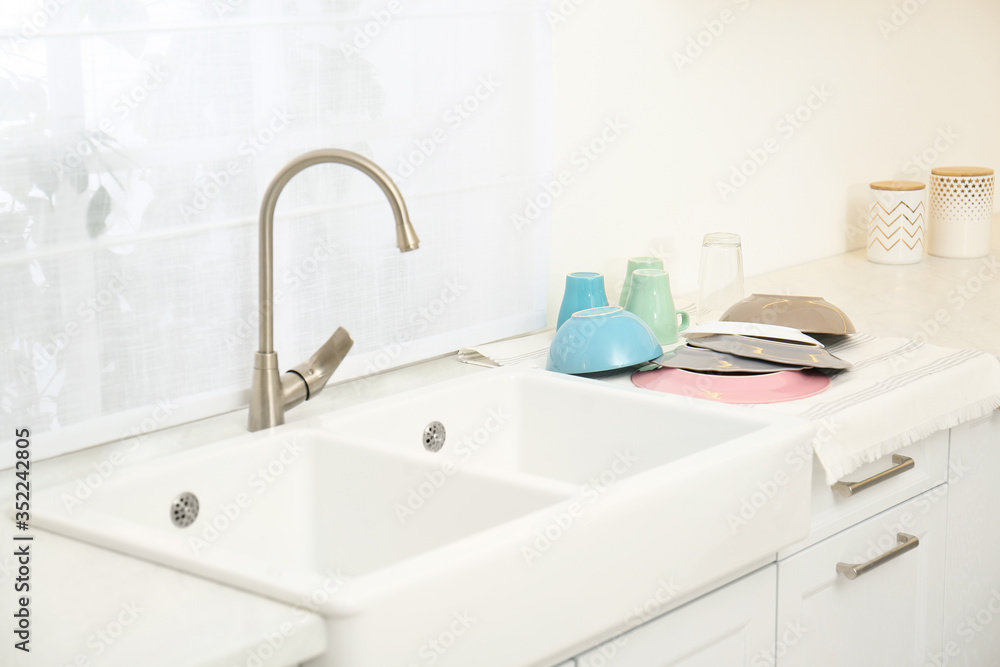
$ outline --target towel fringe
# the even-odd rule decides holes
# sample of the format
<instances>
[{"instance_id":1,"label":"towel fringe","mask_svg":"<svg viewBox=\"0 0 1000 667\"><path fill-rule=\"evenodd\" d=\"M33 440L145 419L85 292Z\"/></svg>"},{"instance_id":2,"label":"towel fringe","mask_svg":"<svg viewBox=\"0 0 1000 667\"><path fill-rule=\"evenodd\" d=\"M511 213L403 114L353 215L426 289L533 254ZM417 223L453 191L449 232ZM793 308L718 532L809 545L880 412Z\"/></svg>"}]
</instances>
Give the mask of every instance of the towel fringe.
<instances>
[{"instance_id":1,"label":"towel fringe","mask_svg":"<svg viewBox=\"0 0 1000 667\"><path fill-rule=\"evenodd\" d=\"M863 453L855 457L839 457L832 461L826 461L820 449L814 447L826 474L826 482L831 485L868 463L875 461L902 448L915 443L939 431L947 430L964 423L989 415L1000 406L1000 394L995 394L977 402L924 422L895 436L868 447Z\"/></svg>"}]
</instances>

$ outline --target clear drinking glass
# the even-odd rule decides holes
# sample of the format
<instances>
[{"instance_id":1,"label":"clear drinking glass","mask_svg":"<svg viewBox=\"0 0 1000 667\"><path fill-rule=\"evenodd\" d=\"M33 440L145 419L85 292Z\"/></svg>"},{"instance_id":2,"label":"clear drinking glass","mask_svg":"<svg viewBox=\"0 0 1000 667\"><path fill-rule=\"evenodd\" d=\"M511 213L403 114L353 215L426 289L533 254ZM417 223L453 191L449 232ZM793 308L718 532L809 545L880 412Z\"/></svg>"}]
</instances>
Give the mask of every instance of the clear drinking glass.
<instances>
[{"instance_id":1,"label":"clear drinking glass","mask_svg":"<svg viewBox=\"0 0 1000 667\"><path fill-rule=\"evenodd\" d=\"M698 323L717 320L729 307L744 297L743 271L740 235L733 233L718 232L706 234L703 241L700 265L696 314Z\"/></svg>"}]
</instances>

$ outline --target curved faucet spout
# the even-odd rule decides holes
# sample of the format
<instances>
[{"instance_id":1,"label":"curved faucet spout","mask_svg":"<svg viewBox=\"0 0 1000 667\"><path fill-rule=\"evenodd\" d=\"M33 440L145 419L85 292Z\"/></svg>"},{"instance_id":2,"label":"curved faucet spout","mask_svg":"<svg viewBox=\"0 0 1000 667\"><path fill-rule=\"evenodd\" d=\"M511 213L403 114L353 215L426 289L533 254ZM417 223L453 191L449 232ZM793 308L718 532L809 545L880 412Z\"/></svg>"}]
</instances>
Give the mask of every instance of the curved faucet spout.
<instances>
[{"instance_id":1,"label":"curved faucet spout","mask_svg":"<svg viewBox=\"0 0 1000 667\"><path fill-rule=\"evenodd\" d=\"M326 163L344 164L365 173L381 188L392 208L396 223L397 247L404 253L419 248L419 239L412 225L403 196L389 175L371 160L354 152L338 149L322 149L300 155L281 169L268 186L261 205L259 231L259 252L260 344L255 360L250 402L249 430L254 431L282 424L286 410L317 395L325 385L326 381L346 355L353 342L348 333L341 329L308 361L283 376L279 375L276 353L273 348L273 237L274 215L278 199L284 188L295 175L310 166Z\"/></svg>"},{"instance_id":2,"label":"curved faucet spout","mask_svg":"<svg viewBox=\"0 0 1000 667\"><path fill-rule=\"evenodd\" d=\"M259 285L261 320L259 350L265 353L273 351L273 237L274 215L279 195L294 176L308 167L325 163L336 163L353 167L366 174L382 189L392 208L396 223L397 246L402 253L419 248L419 239L412 225L403 196L389 175L378 165L360 154L340 149L321 149L300 155L281 169L268 186L261 204L259 234Z\"/></svg>"}]
</instances>

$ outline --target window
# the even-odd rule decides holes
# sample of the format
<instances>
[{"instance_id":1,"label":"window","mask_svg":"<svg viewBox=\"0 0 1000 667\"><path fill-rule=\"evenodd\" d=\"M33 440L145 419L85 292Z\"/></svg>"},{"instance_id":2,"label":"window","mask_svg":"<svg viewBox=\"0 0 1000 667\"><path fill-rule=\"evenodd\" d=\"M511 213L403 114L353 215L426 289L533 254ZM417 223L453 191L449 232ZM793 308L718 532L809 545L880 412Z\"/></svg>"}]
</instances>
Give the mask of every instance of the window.
<instances>
[{"instance_id":1,"label":"window","mask_svg":"<svg viewBox=\"0 0 1000 667\"><path fill-rule=\"evenodd\" d=\"M0 13L0 260L3 298L0 415L39 434L37 458L245 406L257 336L257 236L260 199L269 180L291 157L319 147L340 147L366 154L392 174L406 197L422 248L402 255L396 249L391 211L381 192L368 178L344 166L318 165L296 176L280 198L275 228L276 346L284 370L304 360L341 324L353 334L356 344L335 381L544 326L549 230L544 210L526 224L520 215L551 168L550 54L544 1L262 0L104 0L88 3L44 0L8 4Z\"/></svg>"}]
</instances>

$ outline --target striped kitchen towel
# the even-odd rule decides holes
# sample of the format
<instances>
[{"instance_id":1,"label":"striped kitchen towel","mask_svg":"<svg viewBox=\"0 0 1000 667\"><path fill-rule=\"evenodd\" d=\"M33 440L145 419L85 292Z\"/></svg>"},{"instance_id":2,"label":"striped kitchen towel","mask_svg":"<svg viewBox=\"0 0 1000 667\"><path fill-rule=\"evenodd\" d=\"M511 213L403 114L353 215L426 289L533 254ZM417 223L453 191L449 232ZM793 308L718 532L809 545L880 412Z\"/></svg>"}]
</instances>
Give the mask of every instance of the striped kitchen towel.
<instances>
[{"instance_id":1,"label":"striped kitchen towel","mask_svg":"<svg viewBox=\"0 0 1000 667\"><path fill-rule=\"evenodd\" d=\"M818 425L813 447L831 485L862 466L934 433L989 414L1000 405L1000 359L986 352L944 348L917 341L898 338L879 338L864 334L855 334L827 347L832 353L853 363L853 369L834 375L830 388L822 394L796 401L755 406L760 409L803 417Z\"/></svg>"}]
</instances>

